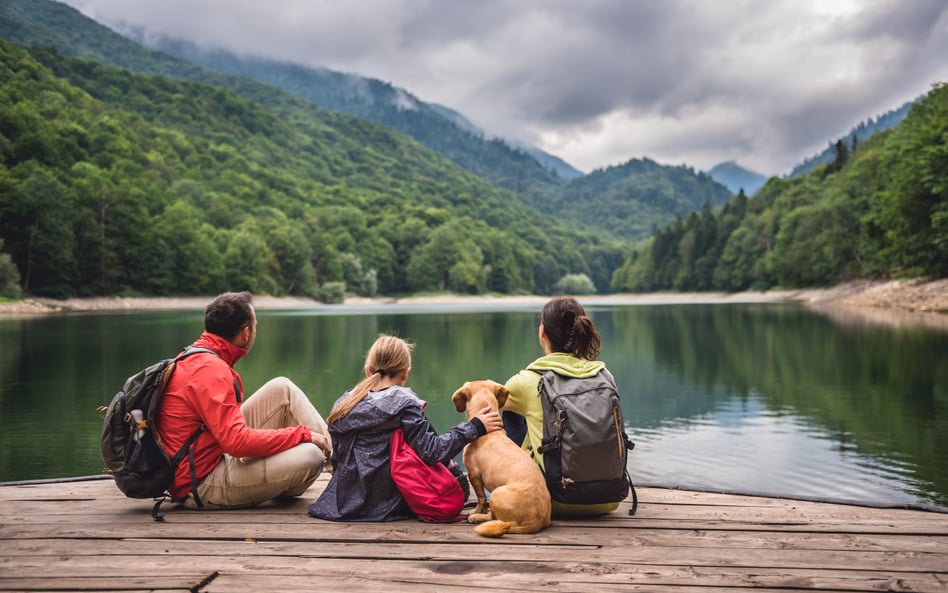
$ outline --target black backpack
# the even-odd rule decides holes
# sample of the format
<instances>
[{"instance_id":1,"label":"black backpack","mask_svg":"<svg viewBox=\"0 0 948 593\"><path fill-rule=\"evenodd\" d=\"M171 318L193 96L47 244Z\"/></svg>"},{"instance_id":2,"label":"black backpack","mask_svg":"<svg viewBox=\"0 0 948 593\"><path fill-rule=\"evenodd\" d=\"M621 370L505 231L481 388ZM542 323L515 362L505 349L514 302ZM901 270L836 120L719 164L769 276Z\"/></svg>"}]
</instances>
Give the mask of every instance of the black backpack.
<instances>
[{"instance_id":1,"label":"black backpack","mask_svg":"<svg viewBox=\"0 0 948 593\"><path fill-rule=\"evenodd\" d=\"M632 506L629 515L635 514L637 507L637 495L627 468L627 455L634 445L625 432L618 391L613 376L604 369L595 376L586 378L565 377L549 370L543 373L539 381L538 392L543 412L543 438L538 451L543 456L547 486L552 498L559 502L571 504L597 504L623 501L632 492Z\"/></svg>"},{"instance_id":2,"label":"black backpack","mask_svg":"<svg viewBox=\"0 0 948 593\"><path fill-rule=\"evenodd\" d=\"M186 454L190 453L193 492L198 506L203 506L197 495L193 461L193 443L204 430L203 426L197 429L174 455L170 456L157 437L155 422L159 402L179 360L191 355L201 353L217 354L213 350L188 346L174 358L162 360L149 366L127 379L123 387L113 398L109 406L101 408L105 413L100 444L101 455L118 488L127 496L133 498L158 498L152 513L155 520L162 520L164 515L158 510L172 485L176 469Z\"/></svg>"}]
</instances>

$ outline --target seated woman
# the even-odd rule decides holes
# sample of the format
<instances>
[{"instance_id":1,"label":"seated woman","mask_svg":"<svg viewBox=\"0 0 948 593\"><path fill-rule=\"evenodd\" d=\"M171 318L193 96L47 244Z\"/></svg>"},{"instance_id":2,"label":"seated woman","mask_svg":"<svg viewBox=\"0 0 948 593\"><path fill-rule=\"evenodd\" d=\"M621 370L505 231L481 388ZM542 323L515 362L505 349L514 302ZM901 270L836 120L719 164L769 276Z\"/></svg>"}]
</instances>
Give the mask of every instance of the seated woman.
<instances>
[{"instance_id":1,"label":"seated woman","mask_svg":"<svg viewBox=\"0 0 948 593\"><path fill-rule=\"evenodd\" d=\"M547 302L541 311L538 338L544 354L508 380L506 386L510 394L504 406L504 420L508 436L523 447L544 472L544 456L537 452L543 437L543 411L537 387L542 374L551 370L560 375L581 378L596 376L606 365L597 359L600 347L599 333L579 302L574 297L557 297ZM619 506L618 502L594 504L567 504L553 499L552 515L565 517L602 514L614 511Z\"/></svg>"},{"instance_id":2,"label":"seated woman","mask_svg":"<svg viewBox=\"0 0 948 593\"><path fill-rule=\"evenodd\" d=\"M308 509L309 514L318 518L336 521L386 521L410 518L414 516L390 475L390 437L397 428L403 428L406 441L426 464L448 462L470 442L482 435L503 428L499 414L486 408L469 421L462 422L443 435L438 435L423 411L424 402L409 388L405 387L411 368L412 345L395 336L381 335L368 351L364 367L365 379L338 399L326 421L333 445L333 474L325 490Z\"/></svg>"}]
</instances>

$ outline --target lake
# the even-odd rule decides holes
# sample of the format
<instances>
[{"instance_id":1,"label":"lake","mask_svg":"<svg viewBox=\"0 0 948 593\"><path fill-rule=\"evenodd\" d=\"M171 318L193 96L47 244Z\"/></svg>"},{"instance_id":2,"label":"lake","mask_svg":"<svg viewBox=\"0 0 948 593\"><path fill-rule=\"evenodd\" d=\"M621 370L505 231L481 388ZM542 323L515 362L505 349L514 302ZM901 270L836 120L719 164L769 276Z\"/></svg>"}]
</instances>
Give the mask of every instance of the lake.
<instances>
[{"instance_id":1,"label":"lake","mask_svg":"<svg viewBox=\"0 0 948 593\"><path fill-rule=\"evenodd\" d=\"M847 322L794 303L702 303L678 304L589 305L587 309L603 337L602 355L619 384L627 430L637 446L630 456L630 475L640 484L880 504L948 506L948 330L918 325L886 326ZM108 402L129 375L162 357L171 356L198 336L204 324L202 311L75 313L23 319L0 319L0 482L98 474L103 466L97 450L102 420L95 408ZM258 311L258 337L252 352L237 364L249 394L272 376L286 375L302 387L325 417L338 396L360 379L365 352L379 333L394 333L417 344L409 384L430 405L425 409L440 433L464 419L450 404L451 393L467 379L493 379L501 383L542 353L536 340L538 305L423 305L335 306Z\"/></svg>"}]
</instances>

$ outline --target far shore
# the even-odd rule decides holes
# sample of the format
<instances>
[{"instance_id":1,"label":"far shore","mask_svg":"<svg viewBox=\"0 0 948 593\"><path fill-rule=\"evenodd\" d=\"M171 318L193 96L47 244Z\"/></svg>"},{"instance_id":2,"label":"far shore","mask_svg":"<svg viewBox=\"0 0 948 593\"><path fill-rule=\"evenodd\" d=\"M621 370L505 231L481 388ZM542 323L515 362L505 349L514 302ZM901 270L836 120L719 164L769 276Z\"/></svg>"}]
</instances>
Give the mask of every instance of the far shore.
<instances>
[{"instance_id":1,"label":"far shore","mask_svg":"<svg viewBox=\"0 0 948 593\"><path fill-rule=\"evenodd\" d=\"M836 311L834 316L843 315L870 321L875 319L885 323L922 322L948 326L948 279L931 281L917 279L906 281L856 281L825 289L774 290L762 292L721 293L668 293L585 295L576 297L585 304L665 304L709 302L724 303L796 301L820 309ZM0 318L27 317L74 312L143 310L202 310L213 297L98 297L59 300L40 298L32 298L10 302L0 302ZM438 306L464 305L489 306L541 306L550 296L526 295L521 296L432 294L400 298L382 297L368 298L348 297L342 305L349 307L376 307L389 305ZM305 297L277 297L254 295L254 304L259 309L334 307Z\"/></svg>"}]
</instances>

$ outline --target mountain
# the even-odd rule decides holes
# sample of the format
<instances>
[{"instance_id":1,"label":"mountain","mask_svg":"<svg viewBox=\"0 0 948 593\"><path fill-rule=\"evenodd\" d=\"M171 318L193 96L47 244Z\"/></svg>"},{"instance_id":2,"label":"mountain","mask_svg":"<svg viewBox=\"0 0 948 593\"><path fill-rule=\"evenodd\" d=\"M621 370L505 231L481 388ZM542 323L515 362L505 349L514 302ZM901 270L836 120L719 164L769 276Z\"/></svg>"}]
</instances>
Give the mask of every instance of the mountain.
<instances>
[{"instance_id":1,"label":"mountain","mask_svg":"<svg viewBox=\"0 0 948 593\"><path fill-rule=\"evenodd\" d=\"M584 174L563 160L540 149L510 140L497 138L516 150L527 153L534 157L542 166L555 175L564 179L572 179L580 177ZM429 107L451 121L462 130L483 137L486 133L478 127L457 111L434 103L426 103Z\"/></svg>"},{"instance_id":2,"label":"mountain","mask_svg":"<svg viewBox=\"0 0 948 593\"><path fill-rule=\"evenodd\" d=\"M470 284L499 292L548 291L565 271L588 274L600 291L609 289L612 274L631 244L650 237L654 230L700 208L706 202L720 204L720 198L707 187L713 185L726 195L726 190L707 176L685 167L665 167L650 161L646 167L636 162L583 176L548 161L543 165L526 151L497 139L488 139L462 115L444 107L420 101L411 94L380 81L333 72L256 60L231 65L245 75L230 75L163 52L151 50L86 17L69 6L48 0L5 0L0 3L0 37L22 44L50 47L65 56L76 56L135 72L213 85L289 122L298 122L320 142L331 143L327 161L311 163L323 184L356 166L362 174L339 180L340 189L320 190L349 198L358 212L367 207L358 192L389 192L407 214L426 209L410 242L386 236L383 245L368 246L352 238L349 219L337 214L320 218L333 238L326 247L337 253L321 264L331 272L329 279L338 277L339 257L355 255L365 268L378 270L379 291L406 291L423 274L420 267L408 268L412 256L403 246L434 239L429 235L450 230L458 241L478 229L480 238L467 246L490 272L488 279ZM387 126L380 126L369 117L357 118L347 112L322 110L308 94L327 102L361 102L366 113L376 108ZM429 160L436 154L473 175L450 171L433 176L410 163ZM513 233L518 226L532 253L527 256L522 247L510 248L503 239L492 240L496 232ZM386 220L384 210L357 216L368 225ZM526 278L517 279L513 270L527 260L535 262ZM250 78L251 72L277 79L275 84ZM496 195L509 206L503 214L494 208ZM471 219L465 232L459 232L451 225ZM264 200L268 189L248 182ZM478 266L469 261L463 265L468 275ZM447 272L435 286L450 286ZM216 58L228 63L236 58L218 53ZM338 143L349 134L360 143ZM296 182L297 170L281 173ZM299 207L292 207L286 215L299 217ZM444 256L460 257L456 251L443 249ZM511 258L519 262L515 267L499 260ZM381 253L395 251L396 263ZM401 191L409 181L417 189ZM449 204L464 206L461 210L446 209ZM396 168L399 161L408 163L401 172ZM280 75L267 73L273 66Z\"/></svg>"},{"instance_id":3,"label":"mountain","mask_svg":"<svg viewBox=\"0 0 948 593\"><path fill-rule=\"evenodd\" d=\"M732 193L737 194L742 188L747 196L753 196L764 184L767 180L766 176L760 174L749 170L732 161L728 161L714 166L707 172L709 176L729 189Z\"/></svg>"},{"instance_id":4,"label":"mountain","mask_svg":"<svg viewBox=\"0 0 948 593\"><path fill-rule=\"evenodd\" d=\"M501 138L490 137L459 113L443 106L426 103L408 91L379 80L322 68L312 68L293 63L249 56L238 56L222 49L204 49L188 41L160 35L151 35L139 28L119 26L119 30L132 40L152 49L176 56L219 72L248 77L277 86L328 109L350 114L395 128L463 167L505 189L522 192L527 184L541 191L551 191L557 176L569 177L582 174L566 163L534 147L525 148Z\"/></svg>"},{"instance_id":5,"label":"mountain","mask_svg":"<svg viewBox=\"0 0 948 593\"><path fill-rule=\"evenodd\" d=\"M413 96L384 82L340 73L257 59L242 60L228 53L199 50L190 44L164 39L163 44L181 46L175 51L200 53L204 60L221 68L240 72L242 76L228 75L166 53L147 49L65 5L47 0L6 0L0 7L0 37L27 45L39 44L55 48L65 55L79 56L134 71L205 83L228 89L269 109L284 113L298 103L293 97L335 107L348 113L364 112L366 117L401 130L444 157L500 188L511 192L518 200L559 218L566 224L605 231L604 221L583 216L584 223L577 221L570 210L558 211L557 206L571 203L571 197L563 195L569 180L580 180L570 168L540 165L537 158L498 139L488 140L460 114L439 106L423 103ZM671 201L659 201L671 206L676 202L702 204L701 196L682 195ZM661 223L671 222L680 211L676 208L660 213ZM671 184L671 191L680 192L700 184ZM611 174L608 179L625 185L636 183ZM636 233L619 239L637 241L649 235ZM633 212L640 206L630 202L624 208ZM633 175L638 171L633 167L621 170ZM652 205L641 203L641 208L652 211ZM586 197L595 206L597 195ZM255 76L274 83L262 84ZM273 84L286 91L276 93ZM636 200L641 196L632 194L629 199ZM355 107L344 106L351 100Z\"/></svg>"},{"instance_id":6,"label":"mountain","mask_svg":"<svg viewBox=\"0 0 948 593\"><path fill-rule=\"evenodd\" d=\"M704 208L658 230L651 241L639 245L614 274L613 289L621 291L734 291L823 287L860 279L905 279L923 277L940 278L948 276L948 168L945 163L948 122L948 84L941 83L915 103L897 127L874 134L851 150L842 150L830 165L790 178L771 177L752 199L740 193L719 209Z\"/></svg>"},{"instance_id":7,"label":"mountain","mask_svg":"<svg viewBox=\"0 0 948 593\"><path fill-rule=\"evenodd\" d=\"M901 107L887 112L874 119L870 119L857 125L846 135L836 140L831 140L827 148L819 154L808 158L793 168L787 177L793 177L810 173L815 167L833 162L836 157L836 151L835 146L838 141L842 141L845 146L850 149L860 142L866 141L876 133L896 127L905 119L913 103L917 102L919 98L917 100L904 103Z\"/></svg>"},{"instance_id":8,"label":"mountain","mask_svg":"<svg viewBox=\"0 0 948 593\"><path fill-rule=\"evenodd\" d=\"M560 181L531 156L498 140L486 141L478 134L461 130L454 123L412 96L381 81L295 65L252 59L245 62L225 52L203 52L184 42L162 41L167 48L182 54L194 53L221 70L233 70L238 74L228 74L164 52L149 49L88 18L69 6L48 0L5 0L0 6L0 37L16 43L54 47L64 55L82 57L133 71L222 86L269 107L288 101L285 93L271 93L275 85L295 96L342 113L358 112L365 119L398 128L440 154L499 187L516 192L533 192L538 200L557 189ZM341 108L351 102L351 108Z\"/></svg>"},{"instance_id":9,"label":"mountain","mask_svg":"<svg viewBox=\"0 0 948 593\"><path fill-rule=\"evenodd\" d=\"M601 227L620 237L628 237L640 240L652 236L657 229L667 224L676 217L700 210L706 202L712 207L724 204L731 198L731 193L705 173L697 173L689 167L671 167L659 164L649 159L633 159L622 165L597 170L583 177L569 181L553 209L559 215L588 224L596 220Z\"/></svg>"},{"instance_id":10,"label":"mountain","mask_svg":"<svg viewBox=\"0 0 948 593\"><path fill-rule=\"evenodd\" d=\"M133 73L93 61L64 57L48 47L23 50L0 40L0 230L5 252L13 257L26 294L59 297L123 294L209 294L228 289L250 289L257 293L324 295L334 282L360 293L448 290L459 292L547 292L565 274L581 270L607 288L612 272L602 261L614 262L615 247L537 211L390 128L324 109L291 95L275 101L272 110L220 87ZM557 245L575 246L564 254ZM267 86L270 95L283 92Z\"/></svg>"}]
</instances>

